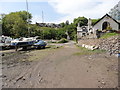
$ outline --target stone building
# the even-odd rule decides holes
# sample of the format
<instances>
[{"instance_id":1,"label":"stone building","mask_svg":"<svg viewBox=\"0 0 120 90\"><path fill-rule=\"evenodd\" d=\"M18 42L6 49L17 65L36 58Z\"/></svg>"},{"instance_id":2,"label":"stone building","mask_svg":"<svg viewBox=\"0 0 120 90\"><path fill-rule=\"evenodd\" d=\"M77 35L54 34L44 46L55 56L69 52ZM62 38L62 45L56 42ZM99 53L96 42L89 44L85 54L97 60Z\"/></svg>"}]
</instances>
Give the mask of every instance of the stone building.
<instances>
[{"instance_id":1,"label":"stone building","mask_svg":"<svg viewBox=\"0 0 120 90\"><path fill-rule=\"evenodd\" d=\"M94 33L96 30L106 30L108 28L106 27L111 27L113 29L111 30L116 30L116 31L120 30L120 23L111 17L111 16L107 14L105 15L94 24L93 29Z\"/></svg>"},{"instance_id":2,"label":"stone building","mask_svg":"<svg viewBox=\"0 0 120 90\"><path fill-rule=\"evenodd\" d=\"M88 26L80 26L80 23L78 24L77 29L77 37L79 38L92 34L93 31L92 26L92 22L90 18L88 20Z\"/></svg>"},{"instance_id":3,"label":"stone building","mask_svg":"<svg viewBox=\"0 0 120 90\"><path fill-rule=\"evenodd\" d=\"M78 24L77 31L77 37L80 38L86 36L90 36L90 37L94 38L98 37L96 35L96 30L101 30L101 31L105 30L109 27L113 30L119 31L120 29L120 24L117 20L113 19L110 15L107 14L105 15L100 19L92 26L91 23L92 25L91 19L88 19L88 26L84 26L80 27L80 24Z\"/></svg>"},{"instance_id":4,"label":"stone building","mask_svg":"<svg viewBox=\"0 0 120 90\"><path fill-rule=\"evenodd\" d=\"M80 38L86 36L88 31L88 26L81 26L80 28L80 23L78 23L77 30L77 37Z\"/></svg>"}]
</instances>

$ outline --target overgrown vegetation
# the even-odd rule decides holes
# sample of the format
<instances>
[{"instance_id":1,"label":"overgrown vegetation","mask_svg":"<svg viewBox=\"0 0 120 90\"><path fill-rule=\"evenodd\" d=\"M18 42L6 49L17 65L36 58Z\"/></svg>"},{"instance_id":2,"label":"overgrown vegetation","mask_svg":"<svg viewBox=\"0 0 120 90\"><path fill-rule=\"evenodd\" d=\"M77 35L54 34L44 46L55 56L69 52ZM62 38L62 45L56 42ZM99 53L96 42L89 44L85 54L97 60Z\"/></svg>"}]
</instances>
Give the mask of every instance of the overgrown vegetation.
<instances>
[{"instance_id":1,"label":"overgrown vegetation","mask_svg":"<svg viewBox=\"0 0 120 90\"><path fill-rule=\"evenodd\" d=\"M14 37L18 37L22 36L20 37L27 36L28 36L28 32L27 27L28 27L28 23L30 23L30 19L32 18L32 15L29 13L25 11L21 11L19 12L13 12L9 14L4 16L2 19L2 31L3 35ZM27 14L29 17L29 21L27 18Z\"/></svg>"},{"instance_id":2,"label":"overgrown vegetation","mask_svg":"<svg viewBox=\"0 0 120 90\"><path fill-rule=\"evenodd\" d=\"M68 19L65 23L63 23L65 22L61 23L61 28L57 28L43 27L38 26L35 24L31 24L31 21L32 17L31 13L24 11L20 11L18 12L12 12L6 15L4 14L2 18L0 18L0 23L2 20L2 34L6 36L10 36L14 38L24 37L28 37L39 36L40 39L50 39L61 40L59 39L65 38L66 40L67 36L68 36L70 40L76 40L77 36L76 37L77 31L77 26L79 22L80 24L80 26L86 26L88 22L88 19L84 17L79 17L74 19L73 22L74 23L69 23ZM95 21L97 20L93 20L93 24L94 22ZM29 20L27 17L28 14Z\"/></svg>"},{"instance_id":3,"label":"overgrown vegetation","mask_svg":"<svg viewBox=\"0 0 120 90\"><path fill-rule=\"evenodd\" d=\"M107 51L103 50L99 50L99 49L94 50L90 50L80 46L76 46L80 49L80 52L75 53L74 55L86 55L99 54Z\"/></svg>"},{"instance_id":4,"label":"overgrown vegetation","mask_svg":"<svg viewBox=\"0 0 120 90\"><path fill-rule=\"evenodd\" d=\"M67 39L63 38L57 43L67 43L69 41Z\"/></svg>"},{"instance_id":5,"label":"overgrown vegetation","mask_svg":"<svg viewBox=\"0 0 120 90\"><path fill-rule=\"evenodd\" d=\"M120 34L113 32L115 33L105 33L102 37L101 35L100 39L104 39L114 36L119 35Z\"/></svg>"},{"instance_id":6,"label":"overgrown vegetation","mask_svg":"<svg viewBox=\"0 0 120 90\"><path fill-rule=\"evenodd\" d=\"M92 19L92 25L93 25L100 19Z\"/></svg>"}]
</instances>

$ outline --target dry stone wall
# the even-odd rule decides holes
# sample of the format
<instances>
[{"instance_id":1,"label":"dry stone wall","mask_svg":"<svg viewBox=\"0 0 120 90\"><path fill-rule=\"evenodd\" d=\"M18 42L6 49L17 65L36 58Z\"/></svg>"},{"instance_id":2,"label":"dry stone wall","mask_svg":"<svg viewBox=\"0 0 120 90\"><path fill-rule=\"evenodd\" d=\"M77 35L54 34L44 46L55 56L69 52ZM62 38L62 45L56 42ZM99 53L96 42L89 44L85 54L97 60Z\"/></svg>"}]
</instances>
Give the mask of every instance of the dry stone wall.
<instances>
[{"instance_id":1,"label":"dry stone wall","mask_svg":"<svg viewBox=\"0 0 120 90\"><path fill-rule=\"evenodd\" d=\"M116 54L120 53L120 36L115 36L111 37L107 39L101 39L98 46L99 48L100 49L108 51L110 54Z\"/></svg>"}]
</instances>

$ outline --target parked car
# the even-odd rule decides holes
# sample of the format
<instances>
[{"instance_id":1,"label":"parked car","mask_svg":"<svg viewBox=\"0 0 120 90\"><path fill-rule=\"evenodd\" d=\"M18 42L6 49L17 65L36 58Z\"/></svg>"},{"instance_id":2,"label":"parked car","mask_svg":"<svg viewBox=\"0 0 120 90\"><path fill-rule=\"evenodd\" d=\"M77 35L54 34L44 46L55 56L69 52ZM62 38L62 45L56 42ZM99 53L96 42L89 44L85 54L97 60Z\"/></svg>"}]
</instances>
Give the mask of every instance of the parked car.
<instances>
[{"instance_id":1,"label":"parked car","mask_svg":"<svg viewBox=\"0 0 120 90\"><path fill-rule=\"evenodd\" d=\"M42 40L36 40L36 42L34 44L35 47L38 48L46 48L44 47L48 44L44 41Z\"/></svg>"}]
</instances>

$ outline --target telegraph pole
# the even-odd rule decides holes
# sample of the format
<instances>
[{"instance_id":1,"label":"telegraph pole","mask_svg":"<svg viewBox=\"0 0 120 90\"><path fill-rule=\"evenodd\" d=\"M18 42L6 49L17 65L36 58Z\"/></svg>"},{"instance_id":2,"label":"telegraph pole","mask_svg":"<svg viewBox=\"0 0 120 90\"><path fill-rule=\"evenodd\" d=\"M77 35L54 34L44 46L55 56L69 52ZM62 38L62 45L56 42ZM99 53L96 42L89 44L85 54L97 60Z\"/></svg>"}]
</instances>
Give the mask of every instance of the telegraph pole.
<instances>
[{"instance_id":1,"label":"telegraph pole","mask_svg":"<svg viewBox=\"0 0 120 90\"><path fill-rule=\"evenodd\" d=\"M42 10L42 23L44 23L44 12ZM43 33L43 40L44 38L44 30L42 31Z\"/></svg>"},{"instance_id":2,"label":"telegraph pole","mask_svg":"<svg viewBox=\"0 0 120 90\"><path fill-rule=\"evenodd\" d=\"M42 10L42 23L44 23L44 14Z\"/></svg>"},{"instance_id":3,"label":"telegraph pole","mask_svg":"<svg viewBox=\"0 0 120 90\"><path fill-rule=\"evenodd\" d=\"M27 24L28 30L28 36L30 36L29 23L29 19L28 6L28 0L26 0L27 13L27 22L28 26Z\"/></svg>"}]
</instances>

